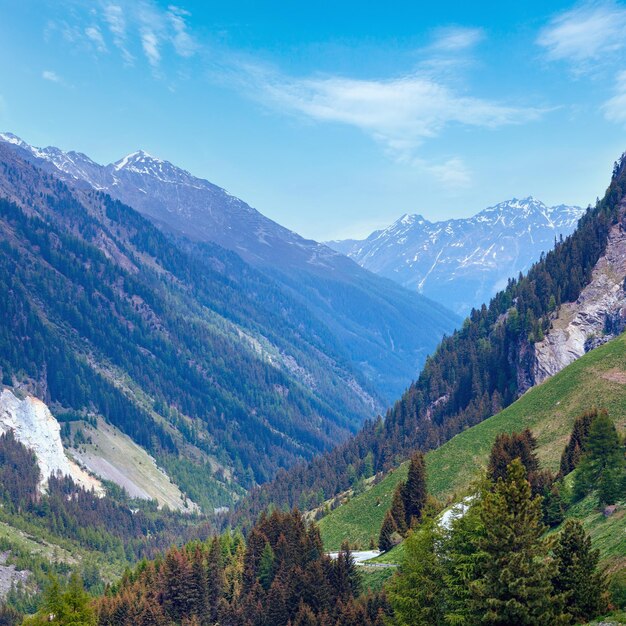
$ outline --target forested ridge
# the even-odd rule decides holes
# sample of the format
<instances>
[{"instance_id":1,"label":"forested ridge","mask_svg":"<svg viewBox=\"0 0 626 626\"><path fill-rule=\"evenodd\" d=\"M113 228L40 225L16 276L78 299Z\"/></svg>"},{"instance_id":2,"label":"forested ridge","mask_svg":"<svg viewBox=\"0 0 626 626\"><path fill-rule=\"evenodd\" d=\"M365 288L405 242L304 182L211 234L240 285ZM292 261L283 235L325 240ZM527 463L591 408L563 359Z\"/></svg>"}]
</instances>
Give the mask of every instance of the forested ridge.
<instances>
[{"instance_id":1,"label":"forested ridge","mask_svg":"<svg viewBox=\"0 0 626 626\"><path fill-rule=\"evenodd\" d=\"M376 403L376 393L355 373L333 334L304 307L265 276L245 264L239 257L212 244L176 244L138 213L100 192L69 189L64 183L4 151L0 165L0 219L0 367L4 385L23 385L49 404L60 420L85 419L98 413L155 455L187 492L203 491L214 504L229 504L232 492L272 478L276 470L325 450L354 431ZM209 457L225 470L215 476ZM224 477L233 471L233 485Z\"/></svg>"},{"instance_id":2,"label":"forested ridge","mask_svg":"<svg viewBox=\"0 0 626 626\"><path fill-rule=\"evenodd\" d=\"M357 479L394 466L416 449L429 450L437 447L463 429L474 425L512 403L532 382L533 342L542 339L560 305L575 300L590 279L593 268L605 250L610 228L624 218L622 202L626 187L626 154L615 165L611 181L604 197L581 218L577 230L537 262L526 275L510 280L507 288L496 295L490 303L472 311L460 330L443 340L433 355L428 359L419 377L387 412L384 419L368 422L359 433L344 444L306 464L301 464L287 472L281 472L275 481L254 490L240 505L233 519L239 521L252 518L270 503L286 506L308 506L348 489Z\"/></svg>"}]
</instances>

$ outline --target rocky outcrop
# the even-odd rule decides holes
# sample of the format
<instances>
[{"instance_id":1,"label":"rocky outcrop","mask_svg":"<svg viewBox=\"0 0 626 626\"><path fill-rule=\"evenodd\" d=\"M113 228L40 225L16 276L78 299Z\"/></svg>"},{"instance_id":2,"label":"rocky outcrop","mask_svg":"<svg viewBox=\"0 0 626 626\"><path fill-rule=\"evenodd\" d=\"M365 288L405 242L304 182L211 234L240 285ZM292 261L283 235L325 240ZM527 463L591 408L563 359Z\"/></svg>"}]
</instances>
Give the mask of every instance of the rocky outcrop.
<instances>
[{"instance_id":1,"label":"rocky outcrop","mask_svg":"<svg viewBox=\"0 0 626 626\"><path fill-rule=\"evenodd\" d=\"M13 431L16 439L35 453L41 473L41 480L40 487L43 491L51 474L60 473L73 479L75 483L89 490L94 489L98 494L103 495L104 490L101 483L82 469L65 455L60 433L60 425L44 403L35 397L28 396L23 399L17 397L8 389L4 389L0 395L0 432Z\"/></svg>"},{"instance_id":2,"label":"rocky outcrop","mask_svg":"<svg viewBox=\"0 0 626 626\"><path fill-rule=\"evenodd\" d=\"M623 218L610 232L605 253L600 259L594 268L591 281L583 290L575 302L562 304L559 311L543 341L536 343L534 347L535 355L533 377L536 384L555 374L591 349L607 341L621 333L626 327L626 293L624 287L626 275L626 224Z\"/></svg>"}]
</instances>

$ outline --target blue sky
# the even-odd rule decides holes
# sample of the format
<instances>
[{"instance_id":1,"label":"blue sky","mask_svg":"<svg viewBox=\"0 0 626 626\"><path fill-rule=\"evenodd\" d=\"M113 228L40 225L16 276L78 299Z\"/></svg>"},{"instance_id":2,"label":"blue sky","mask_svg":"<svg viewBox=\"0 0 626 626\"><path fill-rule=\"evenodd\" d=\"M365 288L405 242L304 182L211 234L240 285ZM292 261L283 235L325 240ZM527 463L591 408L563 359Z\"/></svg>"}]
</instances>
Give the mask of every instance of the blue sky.
<instances>
[{"instance_id":1,"label":"blue sky","mask_svg":"<svg viewBox=\"0 0 626 626\"><path fill-rule=\"evenodd\" d=\"M420 213L430 219L467 216L501 200L532 194L548 203L588 204L605 191L612 163L626 148L626 4L611 2L439 2L215 2L136 0L0 0L0 130L12 131L34 145L51 145L82 151L105 164L141 147L229 190L269 216L304 235L319 239L364 235L406 213Z\"/></svg>"}]
</instances>

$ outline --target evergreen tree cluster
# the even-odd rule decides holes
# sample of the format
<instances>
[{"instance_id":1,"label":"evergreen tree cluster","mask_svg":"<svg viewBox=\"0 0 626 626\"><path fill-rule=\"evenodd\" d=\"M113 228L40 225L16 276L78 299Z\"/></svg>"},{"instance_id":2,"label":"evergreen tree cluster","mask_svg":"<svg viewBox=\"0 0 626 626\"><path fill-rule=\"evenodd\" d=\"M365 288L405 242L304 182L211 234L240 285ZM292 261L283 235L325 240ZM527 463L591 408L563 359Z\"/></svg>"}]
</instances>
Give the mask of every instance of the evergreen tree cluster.
<instances>
[{"instance_id":1,"label":"evergreen tree cluster","mask_svg":"<svg viewBox=\"0 0 626 626\"><path fill-rule=\"evenodd\" d=\"M621 202L626 192L626 154L616 165L610 185L603 199L582 217L576 231L539 260L525 275L513 280L486 305L472 311L460 330L443 340L433 355L429 357L418 378L382 419L366 423L362 430L345 444L305 465L299 465L288 472L281 472L271 484L256 489L240 505L236 519L250 519L271 502L288 505L296 504L301 493L310 494L322 489L327 497L348 489L346 470L350 465L359 473L366 454L373 453L374 472L387 470L415 449L429 450L437 447L463 429L476 424L514 402L533 382L534 343L544 336L561 304L574 301L590 280L593 268L605 250L611 228L624 220Z\"/></svg>"},{"instance_id":2,"label":"evergreen tree cluster","mask_svg":"<svg viewBox=\"0 0 626 626\"><path fill-rule=\"evenodd\" d=\"M626 494L626 449L625 442L621 441L614 424L605 410L594 415L588 427L588 434L583 439L581 448L582 456L580 456L574 482L574 499L580 499L592 491L597 491L598 499L601 505L613 505ZM571 439L577 435L576 426ZM567 447L563 455L567 455Z\"/></svg>"},{"instance_id":3,"label":"evergreen tree cluster","mask_svg":"<svg viewBox=\"0 0 626 626\"><path fill-rule=\"evenodd\" d=\"M235 626L382 626L389 612L384 596L359 597L361 590L360 577L349 550L343 550L334 561L324 554L318 530L315 526L306 527L298 511L290 513L276 512L263 516L251 530L246 540L239 535L226 534L204 543L194 542L181 549L174 548L155 561L143 562L98 602L98 626L141 626L185 624Z\"/></svg>"},{"instance_id":4,"label":"evergreen tree cluster","mask_svg":"<svg viewBox=\"0 0 626 626\"><path fill-rule=\"evenodd\" d=\"M404 537L409 529L415 527L421 520L427 500L426 474L424 456L421 452L417 452L412 455L409 466L407 480L399 483L394 492L391 508L385 515L379 537L379 547L380 551L386 551L396 545L401 537Z\"/></svg>"},{"instance_id":5,"label":"evergreen tree cluster","mask_svg":"<svg viewBox=\"0 0 626 626\"><path fill-rule=\"evenodd\" d=\"M410 534L406 542L405 559L400 571L388 588L388 597L393 610L392 624L399 626L474 625L507 626L549 626L580 623L600 614L607 608L605 582L597 567L600 553L594 549L579 522L569 520L555 539L546 539L540 495L534 495L523 464L517 457L508 466L505 474L487 485L463 515L457 515L447 528L430 519Z\"/></svg>"}]
</instances>

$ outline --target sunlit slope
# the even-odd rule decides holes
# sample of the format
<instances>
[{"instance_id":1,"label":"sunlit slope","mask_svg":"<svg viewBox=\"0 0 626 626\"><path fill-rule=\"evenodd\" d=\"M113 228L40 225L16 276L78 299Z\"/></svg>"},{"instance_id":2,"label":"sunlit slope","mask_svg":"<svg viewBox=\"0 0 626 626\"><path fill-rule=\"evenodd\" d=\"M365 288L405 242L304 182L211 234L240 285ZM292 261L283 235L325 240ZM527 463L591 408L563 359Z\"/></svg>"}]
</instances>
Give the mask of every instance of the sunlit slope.
<instances>
[{"instance_id":1,"label":"sunlit slope","mask_svg":"<svg viewBox=\"0 0 626 626\"><path fill-rule=\"evenodd\" d=\"M439 448L427 454L428 484L432 494L442 500L462 495L485 466L491 446L497 434L530 428L538 439L538 454L542 467L558 471L560 456L569 436L575 418L584 411L593 407L606 408L621 432L626 431L626 334L588 353L553 377L529 391L505 410L456 436ZM351 544L367 547L373 537L376 542L385 512L389 508L394 490L398 482L406 478L407 466L403 464L384 478L380 483L336 509L319 522L325 546L329 549L337 549L343 540L349 540Z\"/></svg>"}]
</instances>

